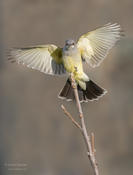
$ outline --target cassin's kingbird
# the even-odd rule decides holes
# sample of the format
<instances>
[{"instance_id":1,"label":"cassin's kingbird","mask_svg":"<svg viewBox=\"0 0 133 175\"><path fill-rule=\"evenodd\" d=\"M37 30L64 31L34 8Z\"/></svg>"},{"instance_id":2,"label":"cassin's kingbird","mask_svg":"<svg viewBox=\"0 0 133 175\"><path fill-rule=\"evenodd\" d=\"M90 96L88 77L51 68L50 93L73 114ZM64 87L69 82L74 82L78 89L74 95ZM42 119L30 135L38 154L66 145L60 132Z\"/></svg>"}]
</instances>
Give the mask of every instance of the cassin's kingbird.
<instances>
[{"instance_id":1,"label":"cassin's kingbird","mask_svg":"<svg viewBox=\"0 0 133 175\"><path fill-rule=\"evenodd\" d=\"M93 31L85 34L80 37L77 43L72 39L66 40L65 45L63 48L58 47L52 44L46 45L40 45L31 47L23 48L17 48L11 49L11 50L9 55L12 63L16 61L25 65L30 68L35 69L47 74L56 75L62 75L68 73L73 73L74 77L76 81L79 95L80 102L86 102L89 100L94 100L100 97L105 94L106 90L100 87L95 83L84 73L83 68L82 62L84 61L94 68L95 67L99 66L106 56L109 50L113 47L117 40L119 40L121 35L121 29L119 24L113 24L109 23L104 26ZM72 100L74 99L74 92L70 82L69 77L64 87L60 92L59 97L63 99Z\"/></svg>"}]
</instances>

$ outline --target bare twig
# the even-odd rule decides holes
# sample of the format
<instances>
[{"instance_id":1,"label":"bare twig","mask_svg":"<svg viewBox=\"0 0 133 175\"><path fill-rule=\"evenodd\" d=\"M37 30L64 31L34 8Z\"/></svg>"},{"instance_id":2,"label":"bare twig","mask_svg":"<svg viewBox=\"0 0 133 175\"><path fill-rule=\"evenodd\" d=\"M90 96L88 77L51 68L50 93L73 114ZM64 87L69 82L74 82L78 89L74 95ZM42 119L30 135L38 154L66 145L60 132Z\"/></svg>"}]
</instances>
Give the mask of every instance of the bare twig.
<instances>
[{"instance_id":1,"label":"bare twig","mask_svg":"<svg viewBox=\"0 0 133 175\"><path fill-rule=\"evenodd\" d=\"M61 106L62 110L64 111L65 115L69 117L70 120L71 118L72 123L78 128L81 130L82 130L82 129L78 122L76 122L74 118L72 116L66 109L62 104Z\"/></svg>"},{"instance_id":2,"label":"bare twig","mask_svg":"<svg viewBox=\"0 0 133 175\"><path fill-rule=\"evenodd\" d=\"M74 88L74 93L78 109L79 113L80 121L81 119L82 134L84 138L84 140L86 144L88 155L88 157L90 161L94 171L95 175L99 175L98 167L97 164L93 150L91 141L90 140L89 136L88 136L86 127L85 123L82 109L81 104L79 98L78 92L77 90L77 86L75 80L73 76L73 74L71 74L71 79L73 90Z\"/></svg>"},{"instance_id":3,"label":"bare twig","mask_svg":"<svg viewBox=\"0 0 133 175\"><path fill-rule=\"evenodd\" d=\"M96 153L95 144L95 140L94 133L91 133L91 142L92 150L94 154Z\"/></svg>"},{"instance_id":4,"label":"bare twig","mask_svg":"<svg viewBox=\"0 0 133 175\"><path fill-rule=\"evenodd\" d=\"M87 133L86 125L85 124L84 117L81 105L79 98L78 92L77 90L77 86L75 80L73 76L73 74L71 74L71 83L74 90L74 93L76 101L77 107L79 112L79 116L81 123L81 127L80 124L78 127L77 124L77 123L70 114L68 111L66 114L66 111L64 111L67 116L68 116L69 113L69 118L71 118L72 122L79 128L80 128L80 130L83 136L86 146L87 150L87 154L92 166L95 175L99 175L98 167L95 156L94 139L94 135L92 132L91 136L91 140ZM63 107L62 109L64 110Z\"/></svg>"}]
</instances>

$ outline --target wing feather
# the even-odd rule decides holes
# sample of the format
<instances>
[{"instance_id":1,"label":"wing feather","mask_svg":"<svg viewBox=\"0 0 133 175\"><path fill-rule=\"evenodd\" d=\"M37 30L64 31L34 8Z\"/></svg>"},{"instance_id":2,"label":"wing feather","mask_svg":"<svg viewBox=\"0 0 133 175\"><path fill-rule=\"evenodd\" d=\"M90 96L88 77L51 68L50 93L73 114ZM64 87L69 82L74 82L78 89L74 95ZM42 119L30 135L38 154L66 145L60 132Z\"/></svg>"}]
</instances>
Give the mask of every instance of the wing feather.
<instances>
[{"instance_id":1,"label":"wing feather","mask_svg":"<svg viewBox=\"0 0 133 175\"><path fill-rule=\"evenodd\" d=\"M63 64L62 57L62 49L54 45L41 45L43 46L38 46L26 48L17 48L11 49L11 51L9 53L9 60L11 60L11 62L15 62L26 65L28 67L33 69L38 70L44 73L54 75L59 75L66 74L66 71Z\"/></svg>"},{"instance_id":2,"label":"wing feather","mask_svg":"<svg viewBox=\"0 0 133 175\"><path fill-rule=\"evenodd\" d=\"M97 67L104 59L108 53L108 52L120 38L122 34L121 30L120 25L116 24L117 23L113 24L109 23L108 24L91 32L88 32L88 33L81 36L78 41L77 46L79 49L81 53L83 60L84 60L93 67Z\"/></svg>"}]
</instances>

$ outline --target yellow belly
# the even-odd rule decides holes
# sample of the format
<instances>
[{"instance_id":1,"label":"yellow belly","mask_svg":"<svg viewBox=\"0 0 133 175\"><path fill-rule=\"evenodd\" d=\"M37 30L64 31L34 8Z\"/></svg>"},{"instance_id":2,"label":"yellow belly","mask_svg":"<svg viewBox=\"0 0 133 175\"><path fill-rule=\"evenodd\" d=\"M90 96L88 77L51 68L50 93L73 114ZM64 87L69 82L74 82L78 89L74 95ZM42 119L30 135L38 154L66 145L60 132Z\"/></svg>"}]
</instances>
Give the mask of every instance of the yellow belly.
<instances>
[{"instance_id":1,"label":"yellow belly","mask_svg":"<svg viewBox=\"0 0 133 175\"><path fill-rule=\"evenodd\" d=\"M83 73L83 72L82 60L80 59L76 59L69 56L65 57L63 60L64 66L67 71L67 72L72 73L73 73L76 80L81 78Z\"/></svg>"},{"instance_id":2,"label":"yellow belly","mask_svg":"<svg viewBox=\"0 0 133 175\"><path fill-rule=\"evenodd\" d=\"M86 88L86 83L84 82L89 81L89 78L83 71L82 61L81 58L78 57L78 59L73 58L69 56L65 56L63 59L64 66L67 71L67 72L72 73L73 73L74 77L76 81L80 86L81 88L85 90Z\"/></svg>"}]
</instances>

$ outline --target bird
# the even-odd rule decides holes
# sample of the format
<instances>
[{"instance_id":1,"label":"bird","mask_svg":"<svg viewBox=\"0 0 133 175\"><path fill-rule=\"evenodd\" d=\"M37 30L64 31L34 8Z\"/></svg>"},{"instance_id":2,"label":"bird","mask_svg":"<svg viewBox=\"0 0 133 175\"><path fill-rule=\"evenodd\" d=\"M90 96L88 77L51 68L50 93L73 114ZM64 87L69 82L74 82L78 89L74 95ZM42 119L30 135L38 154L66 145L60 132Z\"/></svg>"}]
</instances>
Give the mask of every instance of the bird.
<instances>
[{"instance_id":1,"label":"bird","mask_svg":"<svg viewBox=\"0 0 133 175\"><path fill-rule=\"evenodd\" d=\"M73 39L67 39L65 42L64 47L59 47L53 44L41 45L27 47L19 48L11 48L9 52L8 58L12 63L16 62L24 65L28 67L39 71L46 74L62 76L60 75L68 75L68 78L64 86L59 93L58 97L62 99L66 99L67 101L71 101L75 99L74 92L71 82L70 75L73 74L77 87L80 102L86 102L90 101L97 100L104 95L107 91L96 83L84 72L83 67L83 62L85 62L93 68L98 67L101 63L106 57L109 51L122 36L122 31L120 25L116 23L109 23L105 25L87 33L82 35L76 43Z\"/></svg>"}]
</instances>

